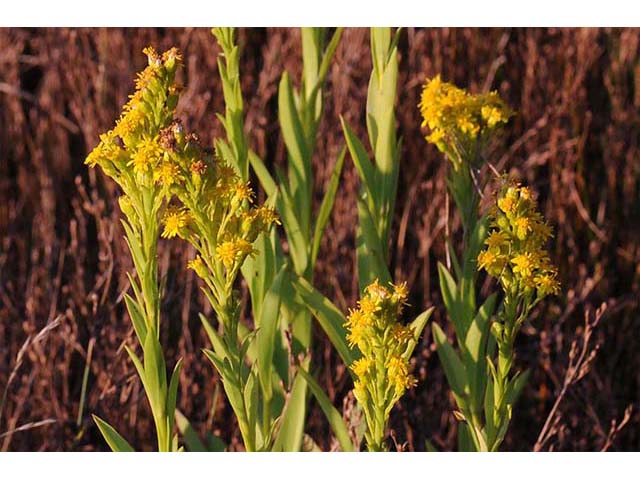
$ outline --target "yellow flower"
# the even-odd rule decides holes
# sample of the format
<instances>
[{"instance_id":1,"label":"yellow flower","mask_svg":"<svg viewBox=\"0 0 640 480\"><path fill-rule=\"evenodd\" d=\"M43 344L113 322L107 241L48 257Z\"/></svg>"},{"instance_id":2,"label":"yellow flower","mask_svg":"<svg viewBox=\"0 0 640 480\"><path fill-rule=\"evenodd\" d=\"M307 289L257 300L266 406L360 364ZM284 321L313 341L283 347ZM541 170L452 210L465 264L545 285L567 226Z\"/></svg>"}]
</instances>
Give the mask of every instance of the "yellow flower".
<instances>
[{"instance_id":1,"label":"yellow flower","mask_svg":"<svg viewBox=\"0 0 640 480\"><path fill-rule=\"evenodd\" d=\"M494 250L499 251L505 245L508 240L508 236L504 232L496 231L492 231L485 241L486 246L487 245L489 250Z\"/></svg>"},{"instance_id":2,"label":"yellow flower","mask_svg":"<svg viewBox=\"0 0 640 480\"><path fill-rule=\"evenodd\" d=\"M409 341L413 340L413 332L410 327L399 324L394 324L391 330L392 336L395 342L399 344L406 345Z\"/></svg>"},{"instance_id":3,"label":"yellow flower","mask_svg":"<svg viewBox=\"0 0 640 480\"><path fill-rule=\"evenodd\" d=\"M369 298L367 301L371 301L377 305L380 305L384 300L390 296L390 292L384 287L380 285L377 278L373 283L366 287L365 291Z\"/></svg>"},{"instance_id":4,"label":"yellow flower","mask_svg":"<svg viewBox=\"0 0 640 480\"><path fill-rule=\"evenodd\" d=\"M163 218L164 228L162 235L163 238L172 238L176 236L185 237L187 233L187 229L190 221L190 215L186 210L175 206L169 206L166 211Z\"/></svg>"},{"instance_id":5,"label":"yellow flower","mask_svg":"<svg viewBox=\"0 0 640 480\"><path fill-rule=\"evenodd\" d=\"M143 174L151 171L159 161L162 154L162 149L155 140L146 138L140 142L137 149L128 165L133 165L133 169L136 174Z\"/></svg>"},{"instance_id":6,"label":"yellow flower","mask_svg":"<svg viewBox=\"0 0 640 480\"><path fill-rule=\"evenodd\" d=\"M516 231L516 235L518 239L523 240L527 237L528 233L532 231L532 223L530 219L526 217L519 217L513 220Z\"/></svg>"},{"instance_id":7,"label":"yellow flower","mask_svg":"<svg viewBox=\"0 0 640 480\"><path fill-rule=\"evenodd\" d=\"M226 241L217 246L216 251L216 256L218 260L222 261L226 269L230 270L235 262L237 255L239 251L235 241Z\"/></svg>"},{"instance_id":8,"label":"yellow flower","mask_svg":"<svg viewBox=\"0 0 640 480\"><path fill-rule=\"evenodd\" d=\"M242 182L236 182L232 187L234 197L236 201L241 202L245 200L252 201L254 194L248 183Z\"/></svg>"},{"instance_id":9,"label":"yellow flower","mask_svg":"<svg viewBox=\"0 0 640 480\"><path fill-rule=\"evenodd\" d=\"M376 301L371 298L367 296L367 297L362 298L359 304L360 306L360 310L366 315L372 315L380 310L380 305Z\"/></svg>"},{"instance_id":10,"label":"yellow flower","mask_svg":"<svg viewBox=\"0 0 640 480\"><path fill-rule=\"evenodd\" d=\"M361 310L357 309L355 310L351 310L346 324L348 330L347 337L350 347L357 346L355 345L362 346L372 322L371 316L364 314Z\"/></svg>"},{"instance_id":11,"label":"yellow flower","mask_svg":"<svg viewBox=\"0 0 640 480\"><path fill-rule=\"evenodd\" d=\"M362 378L366 376L373 367L375 362L372 359L363 357L353 362L351 369L358 378Z\"/></svg>"},{"instance_id":12,"label":"yellow flower","mask_svg":"<svg viewBox=\"0 0 640 480\"><path fill-rule=\"evenodd\" d=\"M533 271L536 267L536 261L533 254L529 252L525 252L517 255L511 259L511 263L514 265L513 272L524 278L532 277Z\"/></svg>"},{"instance_id":13,"label":"yellow flower","mask_svg":"<svg viewBox=\"0 0 640 480\"><path fill-rule=\"evenodd\" d=\"M405 390L415 385L416 381L408 372L408 363L401 356L392 356L387 362L386 366L390 384L393 385L398 395L402 395Z\"/></svg>"},{"instance_id":14,"label":"yellow flower","mask_svg":"<svg viewBox=\"0 0 640 480\"><path fill-rule=\"evenodd\" d=\"M549 295L549 294L556 295L560 292L560 285L556 278L556 273L546 273L541 275L537 275L534 280L535 285L537 289L538 296L543 297Z\"/></svg>"},{"instance_id":15,"label":"yellow flower","mask_svg":"<svg viewBox=\"0 0 640 480\"><path fill-rule=\"evenodd\" d=\"M393 286L393 293L392 298L396 303L400 304L404 304L408 297L408 290L406 281L401 283Z\"/></svg>"},{"instance_id":16,"label":"yellow flower","mask_svg":"<svg viewBox=\"0 0 640 480\"><path fill-rule=\"evenodd\" d=\"M472 95L450 83L442 82L439 75L425 83L419 105L420 110L423 117L422 127L429 127L431 133L426 137L429 142L435 144L441 149L447 141L451 149L457 149L457 144L472 141L483 131L493 129L499 124L506 123L511 115L511 112L495 91L488 94Z\"/></svg>"},{"instance_id":17,"label":"yellow flower","mask_svg":"<svg viewBox=\"0 0 640 480\"><path fill-rule=\"evenodd\" d=\"M515 212L516 202L513 198L509 197L503 197L499 199L498 200L497 205L500 210L507 214L511 214Z\"/></svg>"},{"instance_id":18,"label":"yellow flower","mask_svg":"<svg viewBox=\"0 0 640 480\"><path fill-rule=\"evenodd\" d=\"M235 266L236 262L242 261L245 257L254 253L252 244L243 239L238 238L231 240L222 242L216 249L216 256L223 264L228 271L232 269Z\"/></svg>"},{"instance_id":19,"label":"yellow flower","mask_svg":"<svg viewBox=\"0 0 640 480\"><path fill-rule=\"evenodd\" d=\"M206 266L202 258L198 255L193 259L188 262L188 268L194 270L199 277L204 278L208 277L208 271Z\"/></svg>"},{"instance_id":20,"label":"yellow flower","mask_svg":"<svg viewBox=\"0 0 640 480\"><path fill-rule=\"evenodd\" d=\"M144 127L145 121L145 115L138 106L136 101L125 106L126 111L116 123L116 126L114 130L115 133L123 138L127 138L132 135L135 135L138 131Z\"/></svg>"},{"instance_id":21,"label":"yellow flower","mask_svg":"<svg viewBox=\"0 0 640 480\"><path fill-rule=\"evenodd\" d=\"M481 252L478 256L478 269L484 269L488 271L494 271L500 262L500 258L493 249L489 249Z\"/></svg>"},{"instance_id":22,"label":"yellow flower","mask_svg":"<svg viewBox=\"0 0 640 480\"><path fill-rule=\"evenodd\" d=\"M169 161L163 161L155 171L154 169L153 175L154 181L158 182L162 185L168 187L172 185L180 182L183 178L180 172L180 168L176 163Z\"/></svg>"}]
</instances>

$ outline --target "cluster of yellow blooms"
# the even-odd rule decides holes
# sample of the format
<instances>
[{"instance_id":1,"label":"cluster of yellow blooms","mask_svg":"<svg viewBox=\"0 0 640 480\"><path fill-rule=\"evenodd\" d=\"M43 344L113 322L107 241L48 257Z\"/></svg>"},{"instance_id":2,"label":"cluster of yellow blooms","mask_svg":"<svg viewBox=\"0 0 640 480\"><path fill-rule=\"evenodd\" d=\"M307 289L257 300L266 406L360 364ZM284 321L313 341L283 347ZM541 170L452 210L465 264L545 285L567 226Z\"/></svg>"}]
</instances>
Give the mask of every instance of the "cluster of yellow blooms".
<instances>
[{"instance_id":1,"label":"cluster of yellow blooms","mask_svg":"<svg viewBox=\"0 0 640 480\"><path fill-rule=\"evenodd\" d=\"M536 293L538 299L559 292L559 284L557 280L557 271L550 261L544 245L551 236L551 230L537 210L537 203L530 189L516 184L504 185L491 212L491 231L485 242L487 248L478 255L478 269L484 269L492 276L499 279L505 291L516 295Z\"/></svg>"},{"instance_id":2,"label":"cluster of yellow blooms","mask_svg":"<svg viewBox=\"0 0 640 480\"><path fill-rule=\"evenodd\" d=\"M366 288L357 309L351 310L346 323L348 331L347 339L352 347L357 346L363 356L350 366L356 377L354 393L359 403L363 406L368 422L372 421L376 410L384 411L386 418L391 409L408 388L412 387L416 382L413 376L409 374L409 363L405 353L413 336L411 328L398 323L408 293L405 283L387 288L379 284L377 280Z\"/></svg>"},{"instance_id":3,"label":"cluster of yellow blooms","mask_svg":"<svg viewBox=\"0 0 640 480\"><path fill-rule=\"evenodd\" d=\"M137 190L140 186L151 187L157 178L157 171L164 157L159 135L161 129L171 123L181 87L175 81L175 72L181 61L180 53L174 47L160 56L150 47L144 49L149 64L138 76L136 83L136 90L128 102L123 108L123 112L117 121L115 128L100 136L100 142L88 156L85 163L92 167L99 165L106 173L120 184L128 195L133 188Z\"/></svg>"},{"instance_id":4,"label":"cluster of yellow blooms","mask_svg":"<svg viewBox=\"0 0 640 480\"><path fill-rule=\"evenodd\" d=\"M222 160L200 146L198 137L194 134L185 134L180 123L176 121L160 132L160 141L165 153L165 160L158 166L157 177L161 185L180 202L180 206L172 205L167 208L163 217L164 230L162 235L168 239L177 236L193 244L200 256L188 265L201 277L207 278L206 269L199 267L206 264L210 271L216 271L215 262L221 262L228 274L225 283L233 278L246 257L254 253L252 244L260 233L267 231L278 219L273 209L265 206L253 207L253 192L248 184L242 181L234 169Z\"/></svg>"},{"instance_id":5,"label":"cluster of yellow blooms","mask_svg":"<svg viewBox=\"0 0 640 480\"><path fill-rule=\"evenodd\" d=\"M425 83L419 106L423 117L422 127L428 127L431 133L425 138L450 156L455 152L457 157L466 158L476 149L478 143L482 144L490 132L500 125L506 123L513 113L495 91L486 94L472 95L450 83L442 82L439 75Z\"/></svg>"},{"instance_id":6,"label":"cluster of yellow blooms","mask_svg":"<svg viewBox=\"0 0 640 480\"><path fill-rule=\"evenodd\" d=\"M175 47L159 56L152 48L145 48L149 64L137 77L135 93L131 96L113 130L101 135L99 144L87 158L86 163L91 166L99 165L122 186L125 194L119 202L126 216L143 213L145 207L144 202L151 197L154 211L164 226L162 236L166 238L181 237L194 245L199 256L188 264L201 277L216 283L221 291L234 280L245 258L254 253L252 244L260 233L267 231L278 219L273 209L265 206L253 207L253 192L247 183L242 181L234 169L208 149L202 147L196 134L186 134L180 121L173 117L182 87L173 80L181 58ZM163 199L168 205L163 210ZM224 270L217 268L218 264L224 266Z\"/></svg>"}]
</instances>

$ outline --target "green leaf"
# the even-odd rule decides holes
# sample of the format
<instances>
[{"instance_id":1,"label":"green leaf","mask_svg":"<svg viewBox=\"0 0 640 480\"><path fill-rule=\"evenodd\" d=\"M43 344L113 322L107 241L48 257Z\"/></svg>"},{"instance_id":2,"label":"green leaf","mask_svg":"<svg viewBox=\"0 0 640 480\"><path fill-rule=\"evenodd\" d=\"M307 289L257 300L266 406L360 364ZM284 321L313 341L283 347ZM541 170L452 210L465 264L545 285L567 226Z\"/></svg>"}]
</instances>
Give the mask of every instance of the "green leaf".
<instances>
[{"instance_id":1,"label":"green leaf","mask_svg":"<svg viewBox=\"0 0 640 480\"><path fill-rule=\"evenodd\" d=\"M319 385L308 372L299 367L298 374L304 378L324 413L343 451L348 452L357 451L353 445L346 425L341 415Z\"/></svg>"},{"instance_id":2,"label":"green leaf","mask_svg":"<svg viewBox=\"0 0 640 480\"><path fill-rule=\"evenodd\" d=\"M144 389L147 393L149 391L147 383L146 375L144 367L142 363L138 357L128 345L125 345L125 349L134 364L139 377L143 384Z\"/></svg>"},{"instance_id":3,"label":"green leaf","mask_svg":"<svg viewBox=\"0 0 640 480\"><path fill-rule=\"evenodd\" d=\"M458 452L475 452L476 450L473 440L469 431L469 427L466 423L460 422L458 425Z\"/></svg>"},{"instance_id":4,"label":"green leaf","mask_svg":"<svg viewBox=\"0 0 640 480\"><path fill-rule=\"evenodd\" d=\"M519 396L526 384L528 380L530 374L530 370L526 370L523 372L518 372L509 383L510 388L508 389L507 398L507 404L512 405L516 402Z\"/></svg>"},{"instance_id":5,"label":"green leaf","mask_svg":"<svg viewBox=\"0 0 640 480\"><path fill-rule=\"evenodd\" d=\"M146 387L147 392L154 414L161 412L164 405L165 398L163 398L166 393L166 368L160 344L157 338L150 334L146 336L145 343L143 348L144 352L143 362L147 382Z\"/></svg>"},{"instance_id":6,"label":"green leaf","mask_svg":"<svg viewBox=\"0 0 640 480\"><path fill-rule=\"evenodd\" d=\"M494 398L494 389L493 387L494 383L492 378L487 378L484 399L485 427L486 437L490 439L494 437L496 425L495 421Z\"/></svg>"},{"instance_id":7,"label":"green leaf","mask_svg":"<svg viewBox=\"0 0 640 480\"><path fill-rule=\"evenodd\" d=\"M276 200L278 211L281 217L290 248L290 253L296 273L300 275L304 274L308 267L308 244L306 236L300 225L294 206L294 200L291 195L285 184L281 182L280 189L280 194Z\"/></svg>"},{"instance_id":8,"label":"green leaf","mask_svg":"<svg viewBox=\"0 0 640 480\"><path fill-rule=\"evenodd\" d=\"M306 382L303 377L298 375L295 379L281 419L280 427L272 451L297 452L301 449L305 418L306 402Z\"/></svg>"},{"instance_id":9,"label":"green leaf","mask_svg":"<svg viewBox=\"0 0 640 480\"><path fill-rule=\"evenodd\" d=\"M256 432L258 425L258 421L257 417L259 401L259 384L257 380L256 381L255 368L249 374L244 388L243 397L245 406L245 410L247 413L247 421L249 434L253 436L252 442L255 446L256 440Z\"/></svg>"},{"instance_id":10,"label":"green leaf","mask_svg":"<svg viewBox=\"0 0 640 480\"><path fill-rule=\"evenodd\" d=\"M463 351L463 356L469 376L470 388L473 405L480 406L484 393L487 376L487 372L485 360L485 352L487 340L490 332L490 319L495 306L496 294L493 294L486 300L469 326L464 341L465 348Z\"/></svg>"},{"instance_id":11,"label":"green leaf","mask_svg":"<svg viewBox=\"0 0 640 480\"><path fill-rule=\"evenodd\" d=\"M199 316L204 328L216 354L220 357L221 361L231 356L228 350L222 337L221 336L202 313L200 313Z\"/></svg>"},{"instance_id":12,"label":"green leaf","mask_svg":"<svg viewBox=\"0 0 640 480\"><path fill-rule=\"evenodd\" d=\"M311 183L311 170L309 153L301 120L296 105L293 89L289 75L286 71L282 76L278 91L278 116L281 129L289 157L289 167L291 192L295 201L296 212L300 213L309 207Z\"/></svg>"},{"instance_id":13,"label":"green leaf","mask_svg":"<svg viewBox=\"0 0 640 480\"><path fill-rule=\"evenodd\" d=\"M252 150L250 150L248 156L249 161L259 181L266 193L269 198L277 192L277 186L273 178L260 157Z\"/></svg>"},{"instance_id":14,"label":"green leaf","mask_svg":"<svg viewBox=\"0 0 640 480\"><path fill-rule=\"evenodd\" d=\"M173 431L173 427L175 419L175 414L180 373L182 365L182 358L180 358L176 364L172 373L168 390L167 407L166 413L169 419L169 431L170 435Z\"/></svg>"},{"instance_id":15,"label":"green leaf","mask_svg":"<svg viewBox=\"0 0 640 480\"><path fill-rule=\"evenodd\" d=\"M292 282L294 287L312 314L316 318L341 357L345 365L349 366L353 363L355 354L349 346L346 339L345 318L338 308L329 300L319 292L304 278L299 277Z\"/></svg>"},{"instance_id":16,"label":"green leaf","mask_svg":"<svg viewBox=\"0 0 640 480\"><path fill-rule=\"evenodd\" d=\"M403 355L403 357L407 362L412 355L415 348L419 342L419 339L426 325L434 310L434 307L431 307L419 315L413 320L409 326L413 334L413 338L408 342L408 346Z\"/></svg>"},{"instance_id":17,"label":"green leaf","mask_svg":"<svg viewBox=\"0 0 640 480\"><path fill-rule=\"evenodd\" d=\"M438 262L438 266L439 282L444 304L447 311L450 317L457 317L457 285L447 268L442 263ZM456 322L457 318L452 318L452 321Z\"/></svg>"},{"instance_id":18,"label":"green leaf","mask_svg":"<svg viewBox=\"0 0 640 480\"><path fill-rule=\"evenodd\" d=\"M205 355L210 361L216 369L220 376L224 378L226 376L227 372L225 365L224 359L215 352L209 349L204 349L202 350Z\"/></svg>"},{"instance_id":19,"label":"green leaf","mask_svg":"<svg viewBox=\"0 0 640 480\"><path fill-rule=\"evenodd\" d=\"M208 450L211 452L223 452L226 450L226 446L223 440L219 436L213 435L207 431L206 435Z\"/></svg>"},{"instance_id":20,"label":"green leaf","mask_svg":"<svg viewBox=\"0 0 640 480\"><path fill-rule=\"evenodd\" d=\"M275 337L279 325L282 282L285 274L285 267L283 266L278 273L265 297L261 311L261 316L256 340L258 352L257 354L258 376L263 392L267 398L272 398L272 378L274 347L276 339Z\"/></svg>"},{"instance_id":21,"label":"green leaf","mask_svg":"<svg viewBox=\"0 0 640 480\"><path fill-rule=\"evenodd\" d=\"M437 351L447 378L449 384L456 398L464 401L466 394L467 377L464 366L456 353L450 344L445 334L437 323L432 323L432 330L433 336L436 343Z\"/></svg>"},{"instance_id":22,"label":"green leaf","mask_svg":"<svg viewBox=\"0 0 640 480\"><path fill-rule=\"evenodd\" d=\"M320 67L318 73L318 84L322 85L326 77L330 63L334 55L340 40L343 31L343 27L337 27L324 53Z\"/></svg>"},{"instance_id":23,"label":"green leaf","mask_svg":"<svg viewBox=\"0 0 640 480\"><path fill-rule=\"evenodd\" d=\"M313 238L311 258L312 265L315 265L323 234L334 204L341 174L346 156L346 150L344 146L340 151L337 159L324 197L318 213Z\"/></svg>"},{"instance_id":24,"label":"green leaf","mask_svg":"<svg viewBox=\"0 0 640 480\"><path fill-rule=\"evenodd\" d=\"M176 409L175 412L175 418L176 424L182 436L189 452L206 452L210 450L204 445L199 436L187 418L180 410Z\"/></svg>"},{"instance_id":25,"label":"green leaf","mask_svg":"<svg viewBox=\"0 0 640 480\"><path fill-rule=\"evenodd\" d=\"M134 452L133 448L123 437L118 434L116 430L103 420L96 415L92 415L93 419L112 451L117 452Z\"/></svg>"},{"instance_id":26,"label":"green leaf","mask_svg":"<svg viewBox=\"0 0 640 480\"><path fill-rule=\"evenodd\" d=\"M363 186L367 194L367 201L371 209L375 211L378 200L375 195L375 173L374 168L363 145L355 134L350 128L342 116L341 122L347 145L350 155L359 174Z\"/></svg>"},{"instance_id":27,"label":"green leaf","mask_svg":"<svg viewBox=\"0 0 640 480\"><path fill-rule=\"evenodd\" d=\"M386 248L381 243L372 213L364 200L358 198L358 225L356 242L357 246L358 278L360 291L364 291L365 287L372 283L377 279L385 286L392 280L386 265L385 259L386 255Z\"/></svg>"},{"instance_id":28,"label":"green leaf","mask_svg":"<svg viewBox=\"0 0 640 480\"><path fill-rule=\"evenodd\" d=\"M147 332L146 324L142 313L139 308L137 302L129 295L125 293L124 299L137 336L140 344L144 344Z\"/></svg>"}]
</instances>

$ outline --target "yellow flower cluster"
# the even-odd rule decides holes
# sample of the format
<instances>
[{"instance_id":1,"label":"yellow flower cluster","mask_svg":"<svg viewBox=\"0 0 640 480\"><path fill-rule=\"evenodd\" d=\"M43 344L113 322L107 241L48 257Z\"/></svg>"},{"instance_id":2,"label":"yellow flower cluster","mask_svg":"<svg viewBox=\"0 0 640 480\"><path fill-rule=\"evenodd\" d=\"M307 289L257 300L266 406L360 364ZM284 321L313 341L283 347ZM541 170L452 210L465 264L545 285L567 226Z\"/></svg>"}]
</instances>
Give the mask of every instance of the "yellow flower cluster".
<instances>
[{"instance_id":1,"label":"yellow flower cluster","mask_svg":"<svg viewBox=\"0 0 640 480\"><path fill-rule=\"evenodd\" d=\"M100 136L100 142L87 157L85 163L92 167L99 165L104 171L121 185L127 194L142 187L152 188L154 182L166 177L168 172L156 169L166 155L159 139L159 131L171 122L177 102L175 72L181 61L180 53L174 47L160 56L150 47L143 50L148 58L148 66L137 76L135 93L131 96L114 128Z\"/></svg>"},{"instance_id":2,"label":"yellow flower cluster","mask_svg":"<svg viewBox=\"0 0 640 480\"><path fill-rule=\"evenodd\" d=\"M266 206L253 206L254 194L248 183L242 180L229 162L201 146L198 134L186 133L180 121L174 118L175 109L182 87L175 82L175 73L181 61L180 53L174 48L160 55L150 47L143 50L148 58L148 65L137 77L134 92L113 129L102 135L99 144L85 160L89 166L99 165L122 186L124 194L120 203L123 212L129 217L151 209L164 226L162 237L167 238L179 237L193 244L199 256L188 265L201 277L210 279L223 290L233 281L246 257L254 253L252 245L260 233L268 231L278 220L275 210Z\"/></svg>"},{"instance_id":3,"label":"yellow flower cluster","mask_svg":"<svg viewBox=\"0 0 640 480\"><path fill-rule=\"evenodd\" d=\"M413 335L410 327L397 323L407 298L406 283L387 288L376 281L366 288L357 308L350 311L346 325L348 332L347 339L351 346L357 346L363 356L350 366L356 378L354 392L357 399L364 407L366 416L373 416L372 408L379 408L388 413L407 388L412 387L416 382L413 376L409 374L409 363L404 354Z\"/></svg>"},{"instance_id":4,"label":"yellow flower cluster","mask_svg":"<svg viewBox=\"0 0 640 480\"><path fill-rule=\"evenodd\" d=\"M184 135L181 124L175 123L160 134L164 143L171 146L167 156L165 170L170 173L164 180L166 188L182 205L181 210L169 210L165 218L165 237L177 235L193 244L200 256L207 260L207 264L213 266L220 261L227 273L227 278L218 280L222 283L232 281L246 257L255 253L252 245L260 233L268 231L273 223L278 223L278 218L273 208L265 206L253 206L254 194L247 182L242 181L234 169L220 158L208 152L200 146L197 136L190 134ZM213 271L206 274L202 268L193 270L204 279L214 275ZM176 217L178 211L183 216Z\"/></svg>"},{"instance_id":5,"label":"yellow flower cluster","mask_svg":"<svg viewBox=\"0 0 640 480\"><path fill-rule=\"evenodd\" d=\"M449 154L455 152L461 157L463 153L470 154L475 151L476 145L484 140L487 134L498 126L507 122L512 113L505 103L495 91L486 94L472 95L450 83L442 82L439 75L427 81L424 86L419 107L423 117L422 127L429 127L430 133L426 138L429 142L434 144L442 151Z\"/></svg>"},{"instance_id":6,"label":"yellow flower cluster","mask_svg":"<svg viewBox=\"0 0 640 480\"><path fill-rule=\"evenodd\" d=\"M478 269L485 269L489 275L499 279L505 291L517 295L537 294L538 299L559 292L559 284L557 280L557 271L550 261L544 245L551 236L551 230L537 210L537 203L530 189L516 184L503 186L491 214L491 231L485 242L487 248L478 255Z\"/></svg>"}]
</instances>

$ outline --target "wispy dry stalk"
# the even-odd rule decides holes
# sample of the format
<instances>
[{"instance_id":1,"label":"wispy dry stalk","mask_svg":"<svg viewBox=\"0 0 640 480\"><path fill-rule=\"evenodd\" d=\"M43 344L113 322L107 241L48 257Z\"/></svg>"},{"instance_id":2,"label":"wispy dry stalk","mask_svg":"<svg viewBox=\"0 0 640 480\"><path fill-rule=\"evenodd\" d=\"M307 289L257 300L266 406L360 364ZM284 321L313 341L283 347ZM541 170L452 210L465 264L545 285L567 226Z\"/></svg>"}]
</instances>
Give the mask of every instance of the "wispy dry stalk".
<instances>
[{"instance_id":1,"label":"wispy dry stalk","mask_svg":"<svg viewBox=\"0 0 640 480\"><path fill-rule=\"evenodd\" d=\"M4 388L1 400L0 401L0 423L1 423L4 407L10 386L14 380L24 360L25 355L31 345L39 343L46 339L51 331L57 327L60 323L62 315L58 315L53 321L49 323L35 336L29 335L18 352L14 366L8 378L7 383ZM1 438L12 432L7 432L0 436Z\"/></svg>"},{"instance_id":2,"label":"wispy dry stalk","mask_svg":"<svg viewBox=\"0 0 640 480\"><path fill-rule=\"evenodd\" d=\"M569 388L575 385L588 374L599 350L600 344L591 345L591 339L594 331L607 311L607 306L604 302L594 313L590 307L585 312L585 325L583 333L573 340L569 354L569 362L560 391L548 416L533 448L537 452L542 451L552 438L558 434L561 428L561 420L562 416L559 411L559 407L566 395ZM627 421L623 420L618 428L622 428ZM614 437L617 432L609 435Z\"/></svg>"},{"instance_id":3,"label":"wispy dry stalk","mask_svg":"<svg viewBox=\"0 0 640 480\"><path fill-rule=\"evenodd\" d=\"M8 431L0 434L0 439L6 437L15 433L32 429L56 423L56 419L46 419L40 421L34 422L30 422Z\"/></svg>"}]
</instances>

